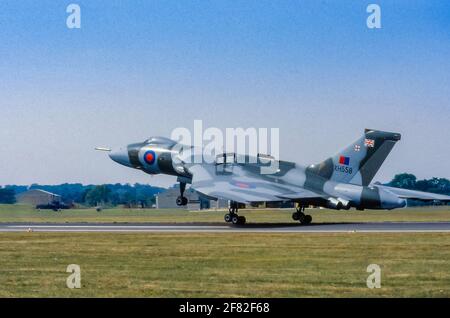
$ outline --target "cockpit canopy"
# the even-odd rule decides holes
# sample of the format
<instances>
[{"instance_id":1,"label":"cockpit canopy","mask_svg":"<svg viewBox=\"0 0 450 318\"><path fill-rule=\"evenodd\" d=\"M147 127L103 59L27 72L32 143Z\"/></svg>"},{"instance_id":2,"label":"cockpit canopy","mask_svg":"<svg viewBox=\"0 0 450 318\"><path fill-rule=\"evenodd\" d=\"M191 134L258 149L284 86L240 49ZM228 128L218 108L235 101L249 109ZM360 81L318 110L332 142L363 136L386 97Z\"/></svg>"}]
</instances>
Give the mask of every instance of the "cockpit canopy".
<instances>
[{"instance_id":1,"label":"cockpit canopy","mask_svg":"<svg viewBox=\"0 0 450 318\"><path fill-rule=\"evenodd\" d=\"M169 138L156 136L157 137L152 137L146 140L145 143L149 145L163 145L172 146L176 144L176 142L170 139Z\"/></svg>"}]
</instances>

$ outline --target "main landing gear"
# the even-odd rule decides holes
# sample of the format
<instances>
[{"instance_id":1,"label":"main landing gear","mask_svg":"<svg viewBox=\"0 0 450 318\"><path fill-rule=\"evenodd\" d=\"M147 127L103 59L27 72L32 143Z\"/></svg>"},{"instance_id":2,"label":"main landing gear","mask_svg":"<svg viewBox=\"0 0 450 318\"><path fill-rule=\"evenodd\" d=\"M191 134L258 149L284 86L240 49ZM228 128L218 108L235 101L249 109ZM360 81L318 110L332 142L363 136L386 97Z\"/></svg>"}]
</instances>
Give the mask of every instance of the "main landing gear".
<instances>
[{"instance_id":1,"label":"main landing gear","mask_svg":"<svg viewBox=\"0 0 450 318\"><path fill-rule=\"evenodd\" d=\"M246 218L243 216L238 216L237 211L238 213L238 203L234 202L231 202L230 204L229 213L225 214L224 218L225 222L234 224L235 225L241 225L246 223Z\"/></svg>"},{"instance_id":2,"label":"main landing gear","mask_svg":"<svg viewBox=\"0 0 450 318\"><path fill-rule=\"evenodd\" d=\"M183 206L187 205L188 201L189 200L185 197L184 196L184 192L186 187L186 183L182 182L180 182L180 196L178 196L176 200L176 204L179 206Z\"/></svg>"},{"instance_id":3,"label":"main landing gear","mask_svg":"<svg viewBox=\"0 0 450 318\"><path fill-rule=\"evenodd\" d=\"M311 223L312 222L312 218L311 215L306 215L304 214L305 208L304 206L298 206L296 210L292 215L293 220L298 221L303 225L307 225Z\"/></svg>"}]
</instances>

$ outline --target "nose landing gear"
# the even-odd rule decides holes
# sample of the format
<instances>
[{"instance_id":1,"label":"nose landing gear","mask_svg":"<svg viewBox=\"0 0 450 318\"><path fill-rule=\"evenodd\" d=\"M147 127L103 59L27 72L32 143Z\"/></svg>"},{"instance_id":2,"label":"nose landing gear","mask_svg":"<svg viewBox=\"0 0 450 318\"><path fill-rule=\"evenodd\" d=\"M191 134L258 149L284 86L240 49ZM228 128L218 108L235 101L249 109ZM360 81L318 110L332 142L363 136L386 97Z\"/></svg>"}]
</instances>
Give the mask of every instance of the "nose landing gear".
<instances>
[{"instance_id":1,"label":"nose landing gear","mask_svg":"<svg viewBox=\"0 0 450 318\"><path fill-rule=\"evenodd\" d=\"M188 201L189 200L185 197L184 196L184 192L186 187L186 183L182 182L180 182L180 196L178 196L176 200L176 204L179 206L183 206L187 205Z\"/></svg>"},{"instance_id":2,"label":"nose landing gear","mask_svg":"<svg viewBox=\"0 0 450 318\"><path fill-rule=\"evenodd\" d=\"M235 225L241 225L246 223L246 218L243 216L238 216L237 211L238 213L238 203L234 202L231 202L230 204L229 213L225 214L224 218L225 222L234 224Z\"/></svg>"},{"instance_id":3,"label":"nose landing gear","mask_svg":"<svg viewBox=\"0 0 450 318\"><path fill-rule=\"evenodd\" d=\"M292 215L293 220L298 221L303 225L307 225L311 223L312 222L312 218L311 215L306 215L304 214L305 208L304 206L298 206L296 210Z\"/></svg>"}]
</instances>

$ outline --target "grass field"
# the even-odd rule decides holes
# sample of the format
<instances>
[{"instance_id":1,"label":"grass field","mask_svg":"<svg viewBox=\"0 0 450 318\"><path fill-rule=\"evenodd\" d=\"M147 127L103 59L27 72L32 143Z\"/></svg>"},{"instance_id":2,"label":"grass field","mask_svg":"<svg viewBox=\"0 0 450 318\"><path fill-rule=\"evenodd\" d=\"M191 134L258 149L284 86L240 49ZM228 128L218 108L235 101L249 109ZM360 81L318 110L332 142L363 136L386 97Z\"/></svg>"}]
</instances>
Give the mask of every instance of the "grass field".
<instances>
[{"instance_id":1,"label":"grass field","mask_svg":"<svg viewBox=\"0 0 450 318\"><path fill-rule=\"evenodd\" d=\"M144 233L0 233L0 297L388 297L450 297L450 235L446 233L352 233L332 234L302 233ZM174 222L223 222L224 211L193 212L178 210L111 209L97 212L93 209L67 210L62 212L38 211L28 206L14 205L0 205L0 222ZM312 209L307 211L316 223L329 222L450 221L450 206L427 208L412 208L389 211L339 211ZM250 223L280 223L291 222L291 210L240 210ZM66 269L69 264L79 264L82 271L82 289L73 290L66 288ZM374 263L382 267L382 289L370 289L366 288L367 266Z\"/></svg>"},{"instance_id":2,"label":"grass field","mask_svg":"<svg viewBox=\"0 0 450 318\"><path fill-rule=\"evenodd\" d=\"M174 234L43 233L0 233L0 297L84 297L88 296L99 297L220 297L380 297L384 296L407 297L450 297L450 235L442 233L402 234L256 234L248 233ZM73 263L81 265L82 288L74 290L66 288L66 266ZM372 263L380 265L382 270L381 289L367 289L366 284L366 267Z\"/></svg>"},{"instance_id":3,"label":"grass field","mask_svg":"<svg viewBox=\"0 0 450 318\"><path fill-rule=\"evenodd\" d=\"M101 212L97 212L93 209L79 209L65 210L61 212L45 211L38 211L30 206L22 205L0 205L0 222L131 222L173 222L177 223L188 222L223 222L224 211L202 211L190 212L185 210L169 209L160 210L152 209L106 209ZM321 209L307 209L307 213L312 215L314 223L331 222L373 222L396 221L450 221L450 206L443 207L409 208L389 211L358 211L354 210L340 211ZM254 210L241 209L240 214L245 215L248 223L281 223L292 222L291 215L294 209Z\"/></svg>"}]
</instances>

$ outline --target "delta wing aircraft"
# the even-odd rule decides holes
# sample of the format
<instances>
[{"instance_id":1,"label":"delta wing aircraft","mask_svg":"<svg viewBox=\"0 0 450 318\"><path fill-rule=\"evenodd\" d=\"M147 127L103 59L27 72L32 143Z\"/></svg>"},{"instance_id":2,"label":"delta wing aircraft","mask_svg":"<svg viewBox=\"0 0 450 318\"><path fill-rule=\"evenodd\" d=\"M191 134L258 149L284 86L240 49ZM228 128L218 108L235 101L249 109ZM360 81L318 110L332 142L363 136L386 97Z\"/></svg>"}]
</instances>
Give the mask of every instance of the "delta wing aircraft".
<instances>
[{"instance_id":1,"label":"delta wing aircraft","mask_svg":"<svg viewBox=\"0 0 450 318\"><path fill-rule=\"evenodd\" d=\"M269 155L259 155L255 157L245 156L244 160L237 160L238 156L234 153L224 153L209 161L197 163L193 159L194 153L190 147L182 147L175 141L162 137L154 137L140 143L134 143L120 149L96 148L98 150L108 151L111 159L118 163L128 167L141 170L149 174L165 174L175 176L180 184L180 195L177 199L177 205L186 205L188 201L184 194L186 184L191 184L192 188L205 197L212 199L224 199L230 201L229 213L224 216L225 221L235 224L245 224L245 217L238 215L238 204L265 202L293 201L297 203L297 207L291 218L304 224L310 224L313 217L304 213L306 207L311 205L339 210L347 210L353 207L359 210L370 209L392 209L405 207L407 198L423 201L436 201L450 202L450 196L390 187L379 184L371 184L375 175L401 135L396 133L366 129L361 137L342 151L318 164L313 164L305 167L293 162L277 160ZM262 169L277 166L273 173L261 173Z\"/></svg>"}]
</instances>

